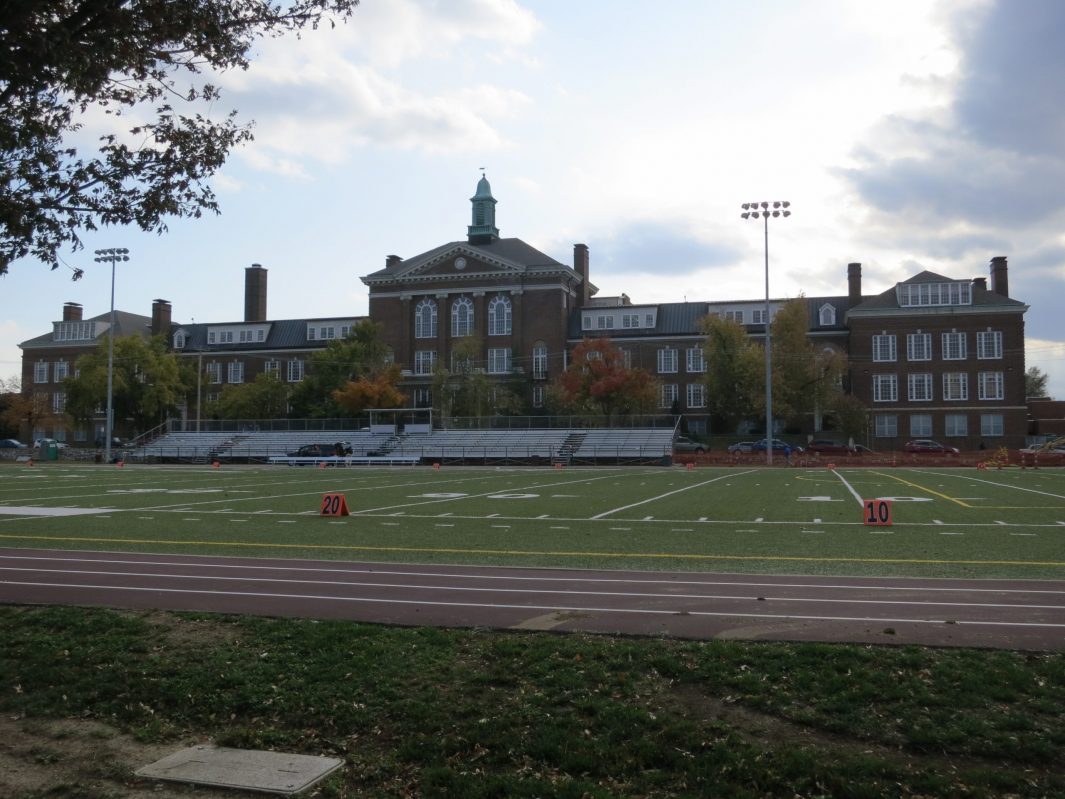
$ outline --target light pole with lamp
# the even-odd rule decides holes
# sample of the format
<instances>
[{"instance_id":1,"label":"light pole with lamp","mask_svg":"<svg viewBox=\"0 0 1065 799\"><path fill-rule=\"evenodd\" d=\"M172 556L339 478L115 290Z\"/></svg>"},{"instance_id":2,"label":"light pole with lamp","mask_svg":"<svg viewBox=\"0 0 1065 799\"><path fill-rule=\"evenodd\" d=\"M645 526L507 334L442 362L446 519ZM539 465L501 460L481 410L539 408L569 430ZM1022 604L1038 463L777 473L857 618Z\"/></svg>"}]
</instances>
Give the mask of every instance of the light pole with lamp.
<instances>
[{"instance_id":1,"label":"light pole with lamp","mask_svg":"<svg viewBox=\"0 0 1065 799\"><path fill-rule=\"evenodd\" d=\"M762 219L764 224L765 278L765 309L764 314L765 336L765 371L766 393L766 441L767 465L772 465L773 457L772 392L772 384L770 317L769 271L768 244L768 220L771 216L775 218L791 216L789 201L762 201L751 203L743 203L741 218L755 220Z\"/></svg>"},{"instance_id":2,"label":"light pole with lamp","mask_svg":"<svg viewBox=\"0 0 1065 799\"><path fill-rule=\"evenodd\" d=\"M122 248L95 249L95 261L101 263L108 262L112 265L108 362L107 381L107 400L105 430L105 452L104 457L106 464L111 462L111 449L113 430L113 347L115 331L115 309L114 305L115 287L115 268L117 261L129 262L128 249Z\"/></svg>"}]
</instances>

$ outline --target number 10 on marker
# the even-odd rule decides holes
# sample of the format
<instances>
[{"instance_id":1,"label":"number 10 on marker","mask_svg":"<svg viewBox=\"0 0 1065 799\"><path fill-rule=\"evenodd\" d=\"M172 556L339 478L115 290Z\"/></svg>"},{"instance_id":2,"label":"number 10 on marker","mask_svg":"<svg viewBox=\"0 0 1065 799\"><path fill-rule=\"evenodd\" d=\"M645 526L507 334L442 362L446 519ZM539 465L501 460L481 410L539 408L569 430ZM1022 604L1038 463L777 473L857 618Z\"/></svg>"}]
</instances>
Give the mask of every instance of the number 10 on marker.
<instances>
[{"instance_id":1,"label":"number 10 on marker","mask_svg":"<svg viewBox=\"0 0 1065 799\"><path fill-rule=\"evenodd\" d=\"M864 501L863 523L867 526L892 526L892 504L890 500L882 499L870 499Z\"/></svg>"}]
</instances>

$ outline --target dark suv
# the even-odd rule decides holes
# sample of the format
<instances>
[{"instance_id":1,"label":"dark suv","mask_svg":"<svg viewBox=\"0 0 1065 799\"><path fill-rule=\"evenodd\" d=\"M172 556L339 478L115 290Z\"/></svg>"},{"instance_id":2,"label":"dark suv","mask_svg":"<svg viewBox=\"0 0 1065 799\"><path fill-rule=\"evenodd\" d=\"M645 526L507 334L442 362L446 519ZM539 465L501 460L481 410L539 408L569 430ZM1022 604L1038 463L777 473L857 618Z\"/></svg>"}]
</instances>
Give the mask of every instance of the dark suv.
<instances>
[{"instance_id":1,"label":"dark suv","mask_svg":"<svg viewBox=\"0 0 1065 799\"><path fill-rule=\"evenodd\" d=\"M335 444L309 444L300 447L297 451L288 453L289 457L328 457L337 455Z\"/></svg>"}]
</instances>

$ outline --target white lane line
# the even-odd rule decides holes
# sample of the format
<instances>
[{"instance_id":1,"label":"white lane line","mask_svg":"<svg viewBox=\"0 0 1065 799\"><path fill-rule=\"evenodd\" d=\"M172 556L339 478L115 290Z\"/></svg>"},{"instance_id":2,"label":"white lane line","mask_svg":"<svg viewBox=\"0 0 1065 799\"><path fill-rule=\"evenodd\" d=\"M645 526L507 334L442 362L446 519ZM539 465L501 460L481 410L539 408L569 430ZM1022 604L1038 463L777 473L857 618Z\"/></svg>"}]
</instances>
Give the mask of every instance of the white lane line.
<instances>
[{"instance_id":1,"label":"white lane line","mask_svg":"<svg viewBox=\"0 0 1065 799\"><path fill-rule=\"evenodd\" d=\"M321 595L256 592L240 592L198 589L173 589L154 587L113 586L88 584L50 583L7 581L3 585L14 585L27 587L146 592L161 594L182 594L209 595L236 598L258 598L359 603L528 610L567 612L587 612L650 615L676 615L679 611L670 609L626 608L572 606L549 606L500 603L452 602ZM777 614L684 610L688 616L802 620L881 623L944 624L948 622L960 626L1028 627L1041 628L1065 628L1065 623L1019 622L878 617L821 616L805 614ZM847 603L851 600L833 600Z\"/></svg>"},{"instance_id":2,"label":"white lane line","mask_svg":"<svg viewBox=\"0 0 1065 799\"><path fill-rule=\"evenodd\" d=\"M854 488L842 475L839 471L833 470L832 472L844 485L856 500L860 506L864 506L864 500L862 497Z\"/></svg>"},{"instance_id":3,"label":"white lane line","mask_svg":"<svg viewBox=\"0 0 1065 799\"><path fill-rule=\"evenodd\" d=\"M638 598L670 598L691 600L742 601L761 601L824 604L856 604L947 607L1013 608L1047 610L1065 610L1065 605L879 599L823 598L776 596L767 593L760 595L718 594L633 591L576 590L558 588L517 588L494 586L485 587L415 583L395 583L342 580L315 580L313 585L366 588L386 588L406 591L411 590L446 591L478 593L505 593L521 595L559 594L573 596ZM158 578L246 583L268 583L306 585L308 580L273 577L241 576L224 576L147 572L54 569L26 567L0 567L5 572L149 578ZM4 579L0 584L14 584Z\"/></svg>"},{"instance_id":4,"label":"white lane line","mask_svg":"<svg viewBox=\"0 0 1065 799\"><path fill-rule=\"evenodd\" d=\"M649 503L654 502L679 493L704 486L726 479L730 479L735 476L742 476L746 474L752 474L754 470L718 477L670 491L663 494L623 506L618 507L590 517L593 521L613 514Z\"/></svg>"},{"instance_id":5,"label":"white lane line","mask_svg":"<svg viewBox=\"0 0 1065 799\"><path fill-rule=\"evenodd\" d=\"M133 566L161 566L183 568L212 568L222 570L250 570L256 572L302 572L334 574L363 574L449 578L491 581L538 582L579 582L583 585L598 583L621 583L639 585L660 585L725 586L846 590L951 592L981 594L1040 594L1065 595L1065 590L1049 590L1041 588L983 588L989 580L980 580L980 587L926 586L919 584L919 578L899 578L907 585L882 585L857 583L779 582L757 582L741 580L715 580L711 579L669 580L645 579L641 577L588 577L582 573L561 577L482 573L474 571L493 567L471 566L469 572L448 572L381 569L377 564L358 567L345 567L298 566L288 563L282 566L231 564L212 560L212 556L186 556L194 559L186 561L168 561L136 559L42 556L19 555L0 553L0 561L17 561L103 564ZM956 578L940 578L936 582L957 582ZM66 571L65 569L51 568L38 571ZM1009 585L1015 581L1001 581Z\"/></svg>"}]
</instances>

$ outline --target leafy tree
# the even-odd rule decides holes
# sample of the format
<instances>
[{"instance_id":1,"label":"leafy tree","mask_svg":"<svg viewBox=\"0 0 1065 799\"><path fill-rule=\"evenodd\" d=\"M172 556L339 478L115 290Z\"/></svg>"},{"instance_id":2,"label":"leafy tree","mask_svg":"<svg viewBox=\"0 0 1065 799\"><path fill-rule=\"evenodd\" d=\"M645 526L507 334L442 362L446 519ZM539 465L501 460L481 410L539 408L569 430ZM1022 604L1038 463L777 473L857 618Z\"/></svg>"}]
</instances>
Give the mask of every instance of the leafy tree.
<instances>
[{"instance_id":1,"label":"leafy tree","mask_svg":"<svg viewBox=\"0 0 1065 799\"><path fill-rule=\"evenodd\" d=\"M625 367L622 352L605 338L585 339L574 348L571 363L552 385L550 391L553 403L570 412L602 414L608 425L613 417L618 414L651 412L657 405L659 396L659 382L645 369Z\"/></svg>"},{"instance_id":2,"label":"leafy tree","mask_svg":"<svg viewBox=\"0 0 1065 799\"><path fill-rule=\"evenodd\" d=\"M291 397L292 412L294 416L324 418L348 417L355 415L336 401L333 393L345 387L349 381L356 381L361 377L376 378L390 366L388 347L382 342L379 325L368 320L363 320L356 325L346 338L331 340L325 348L310 357L304 379L294 390Z\"/></svg>"},{"instance_id":3,"label":"leafy tree","mask_svg":"<svg viewBox=\"0 0 1065 799\"><path fill-rule=\"evenodd\" d=\"M275 374L261 373L251 383L224 386L220 397L210 410L210 415L223 419L272 419L284 417L286 415L289 389Z\"/></svg>"},{"instance_id":4,"label":"leafy tree","mask_svg":"<svg viewBox=\"0 0 1065 799\"><path fill-rule=\"evenodd\" d=\"M706 338L703 346L706 360L707 409L725 429L733 430L741 419L752 417L760 408L764 408L764 348L751 340L743 326L731 319L709 316L704 319L702 325Z\"/></svg>"},{"instance_id":5,"label":"leafy tree","mask_svg":"<svg viewBox=\"0 0 1065 799\"><path fill-rule=\"evenodd\" d=\"M8 419L8 412L20 396L20 380L17 376L6 379L0 378L0 437L8 437L17 438L20 434L20 419L12 421Z\"/></svg>"},{"instance_id":6,"label":"leafy tree","mask_svg":"<svg viewBox=\"0 0 1065 799\"><path fill-rule=\"evenodd\" d=\"M520 413L523 407L518 395L507 385L505 380L487 375L484 359L484 339L477 335L471 335L455 341L451 351L451 362L449 366L438 364L434 370L432 385L434 405L442 417L479 417Z\"/></svg>"},{"instance_id":7,"label":"leafy tree","mask_svg":"<svg viewBox=\"0 0 1065 799\"><path fill-rule=\"evenodd\" d=\"M772 320L773 398L774 415L791 420L794 425L805 426L807 416L814 416L814 430L820 430L820 416L842 390L841 379L845 366L843 356L834 349L818 347L808 338L809 322L806 299L801 295L781 306Z\"/></svg>"},{"instance_id":8,"label":"leafy tree","mask_svg":"<svg viewBox=\"0 0 1065 799\"><path fill-rule=\"evenodd\" d=\"M22 436L24 430L27 438L31 438L36 432L55 427L64 418L62 414L57 414L52 410L51 395L46 392L31 392L27 394L12 393L5 395L4 407L0 414L0 423L9 430L16 431L12 437ZM23 443L33 443L27 440Z\"/></svg>"},{"instance_id":9,"label":"leafy tree","mask_svg":"<svg viewBox=\"0 0 1065 799\"><path fill-rule=\"evenodd\" d=\"M28 254L57 267L57 250L65 243L80 248L79 230L95 230L98 225L137 224L142 230L165 231L165 217L196 217L219 208L207 180L222 166L232 148L252 138L249 126L237 123L235 110L217 121L208 116L220 93L207 79L212 72L248 67L253 46L260 38L298 31L350 16L359 0L290 0L284 4L261 0L15 0L3 4L0 28L0 186L0 274L6 273L10 261ZM90 146L76 135L90 117L100 118L100 111L112 121L112 130Z\"/></svg>"},{"instance_id":10,"label":"leafy tree","mask_svg":"<svg viewBox=\"0 0 1065 799\"><path fill-rule=\"evenodd\" d=\"M361 376L353 381L349 381L343 386L333 392L333 401L352 415L358 415L367 409L376 408L396 408L405 406L407 398L397 387L401 377L401 371L398 366L392 364L375 374Z\"/></svg>"},{"instance_id":11,"label":"leafy tree","mask_svg":"<svg viewBox=\"0 0 1065 799\"><path fill-rule=\"evenodd\" d=\"M160 423L175 410L190 388L185 380L176 355L168 351L164 337L143 338L138 336L125 336L114 340L113 398L114 422L116 429L125 420L131 421L134 431L141 432ZM89 421L95 417L97 408L107 407L108 346L106 340L93 351L77 360L76 377L69 377L63 382L67 394L66 413L76 420Z\"/></svg>"},{"instance_id":12,"label":"leafy tree","mask_svg":"<svg viewBox=\"0 0 1065 799\"><path fill-rule=\"evenodd\" d=\"M856 396L840 393L832 398L830 409L834 416L838 427L848 438L858 443L867 442L870 429L870 411Z\"/></svg>"},{"instance_id":13,"label":"leafy tree","mask_svg":"<svg viewBox=\"0 0 1065 799\"><path fill-rule=\"evenodd\" d=\"M1033 366L1027 369L1025 375L1025 391L1028 398L1046 397L1049 376L1037 367Z\"/></svg>"}]
</instances>

